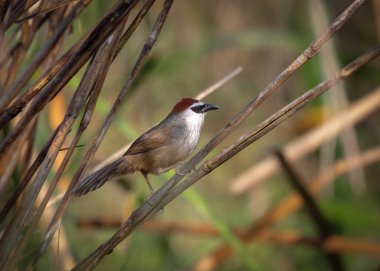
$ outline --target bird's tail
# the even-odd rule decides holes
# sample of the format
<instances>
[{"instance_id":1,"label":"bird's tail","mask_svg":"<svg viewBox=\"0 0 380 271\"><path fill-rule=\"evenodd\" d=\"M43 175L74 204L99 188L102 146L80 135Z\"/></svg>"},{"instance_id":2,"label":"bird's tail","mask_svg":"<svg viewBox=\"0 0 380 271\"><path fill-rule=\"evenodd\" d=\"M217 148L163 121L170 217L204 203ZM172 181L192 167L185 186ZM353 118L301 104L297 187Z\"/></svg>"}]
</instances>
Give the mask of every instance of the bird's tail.
<instances>
[{"instance_id":1,"label":"bird's tail","mask_svg":"<svg viewBox=\"0 0 380 271\"><path fill-rule=\"evenodd\" d=\"M81 180L73 189L71 192L72 195L77 196L81 196L99 188L103 185L108 181L118 176L125 175L123 174L133 173L135 170L129 166L123 158L121 158L105 166Z\"/></svg>"}]
</instances>

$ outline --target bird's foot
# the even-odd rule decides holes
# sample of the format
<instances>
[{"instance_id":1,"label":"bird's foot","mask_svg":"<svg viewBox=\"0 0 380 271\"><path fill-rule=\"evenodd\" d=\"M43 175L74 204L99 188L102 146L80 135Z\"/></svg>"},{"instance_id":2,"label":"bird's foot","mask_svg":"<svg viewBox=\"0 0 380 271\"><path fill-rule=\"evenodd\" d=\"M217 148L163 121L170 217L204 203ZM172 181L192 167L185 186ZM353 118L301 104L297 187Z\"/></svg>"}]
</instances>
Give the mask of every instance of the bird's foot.
<instances>
[{"instance_id":1,"label":"bird's foot","mask_svg":"<svg viewBox=\"0 0 380 271\"><path fill-rule=\"evenodd\" d=\"M176 174L181 175L179 176L184 176L190 173L192 173L197 170L196 169L194 166L191 170L186 173L185 172L181 172L180 168L177 168L176 170Z\"/></svg>"},{"instance_id":2,"label":"bird's foot","mask_svg":"<svg viewBox=\"0 0 380 271\"><path fill-rule=\"evenodd\" d=\"M179 170L181 169L176 169L176 174L180 175L181 176L185 176L186 174L187 173L183 173Z\"/></svg>"}]
</instances>

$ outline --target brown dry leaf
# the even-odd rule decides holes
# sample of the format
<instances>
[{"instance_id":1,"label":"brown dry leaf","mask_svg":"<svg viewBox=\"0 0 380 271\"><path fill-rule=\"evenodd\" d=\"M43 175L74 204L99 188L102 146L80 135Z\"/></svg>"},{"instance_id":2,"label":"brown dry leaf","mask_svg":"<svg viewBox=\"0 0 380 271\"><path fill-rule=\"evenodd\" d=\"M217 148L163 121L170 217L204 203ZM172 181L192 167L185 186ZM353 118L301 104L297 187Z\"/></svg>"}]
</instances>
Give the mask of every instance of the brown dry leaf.
<instances>
[{"instance_id":1,"label":"brown dry leaf","mask_svg":"<svg viewBox=\"0 0 380 271\"><path fill-rule=\"evenodd\" d=\"M48 114L49 124L51 128L52 129L56 129L63 119L65 115L66 111L66 105L64 96L62 92L60 92L51 102L48 107Z\"/></svg>"},{"instance_id":2,"label":"brown dry leaf","mask_svg":"<svg viewBox=\"0 0 380 271\"><path fill-rule=\"evenodd\" d=\"M49 125L52 130L55 130L59 125L62 121L65 115L66 111L66 105L65 98L62 92L61 92L49 103L48 108L48 115ZM61 151L58 155L54 163L53 168L57 171L60 164L61 164L64 157L65 153L64 151Z\"/></svg>"},{"instance_id":3,"label":"brown dry leaf","mask_svg":"<svg viewBox=\"0 0 380 271\"><path fill-rule=\"evenodd\" d=\"M71 180L71 178L64 176L63 176L58 184L58 191L63 192L67 190ZM59 164L57 163L58 159L61 159L62 154L60 153L54 165L55 169L57 169L62 160L59 160Z\"/></svg>"},{"instance_id":4,"label":"brown dry leaf","mask_svg":"<svg viewBox=\"0 0 380 271\"><path fill-rule=\"evenodd\" d=\"M0 159L0 175L3 175L8 165L10 158L12 154L12 150L11 149L7 151L2 159Z\"/></svg>"}]
</instances>

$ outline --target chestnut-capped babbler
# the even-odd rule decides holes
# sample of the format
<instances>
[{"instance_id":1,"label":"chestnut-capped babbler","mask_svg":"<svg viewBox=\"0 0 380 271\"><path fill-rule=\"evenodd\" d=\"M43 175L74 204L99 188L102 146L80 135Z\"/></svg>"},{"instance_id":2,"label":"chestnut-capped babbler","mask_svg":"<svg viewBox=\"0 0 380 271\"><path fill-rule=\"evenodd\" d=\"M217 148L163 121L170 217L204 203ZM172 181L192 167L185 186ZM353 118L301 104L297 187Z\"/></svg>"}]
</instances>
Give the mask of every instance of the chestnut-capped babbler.
<instances>
[{"instance_id":1,"label":"chestnut-capped babbler","mask_svg":"<svg viewBox=\"0 0 380 271\"><path fill-rule=\"evenodd\" d=\"M195 148L199 140L201 128L203 124L205 113L211 110L219 109L217 105L203 103L201 101L190 98L184 98L176 104L166 118L136 139L124 155L117 160L107 165L81 180L73 189L71 193L76 196L80 196L99 188L106 182L116 177L140 171L144 177L151 192L154 192L147 176L149 174L153 174L157 175L177 166L188 157Z\"/></svg>"}]
</instances>

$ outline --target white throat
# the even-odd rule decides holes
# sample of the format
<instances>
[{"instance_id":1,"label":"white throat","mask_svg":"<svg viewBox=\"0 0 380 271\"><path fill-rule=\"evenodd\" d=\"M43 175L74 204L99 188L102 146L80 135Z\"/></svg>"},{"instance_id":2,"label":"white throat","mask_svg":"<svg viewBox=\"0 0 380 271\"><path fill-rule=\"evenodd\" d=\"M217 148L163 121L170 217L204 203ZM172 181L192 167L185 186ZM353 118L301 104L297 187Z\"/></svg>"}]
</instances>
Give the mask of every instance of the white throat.
<instances>
[{"instance_id":1,"label":"white throat","mask_svg":"<svg viewBox=\"0 0 380 271\"><path fill-rule=\"evenodd\" d=\"M181 112L182 117L186 124L188 131L188 137L187 141L191 144L190 148L193 149L195 148L198 142L200 136L200 132L204 121L205 114L203 113L197 113L193 111L189 108Z\"/></svg>"},{"instance_id":2,"label":"white throat","mask_svg":"<svg viewBox=\"0 0 380 271\"><path fill-rule=\"evenodd\" d=\"M196 132L199 133L204 121L205 114L199 113L197 113L193 111L189 108L190 109L187 109L181 113L183 118L190 129L195 130L192 132Z\"/></svg>"}]
</instances>

